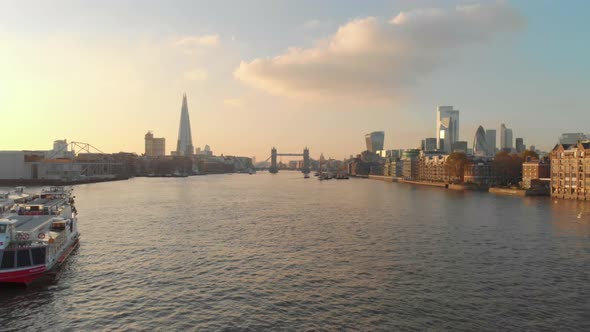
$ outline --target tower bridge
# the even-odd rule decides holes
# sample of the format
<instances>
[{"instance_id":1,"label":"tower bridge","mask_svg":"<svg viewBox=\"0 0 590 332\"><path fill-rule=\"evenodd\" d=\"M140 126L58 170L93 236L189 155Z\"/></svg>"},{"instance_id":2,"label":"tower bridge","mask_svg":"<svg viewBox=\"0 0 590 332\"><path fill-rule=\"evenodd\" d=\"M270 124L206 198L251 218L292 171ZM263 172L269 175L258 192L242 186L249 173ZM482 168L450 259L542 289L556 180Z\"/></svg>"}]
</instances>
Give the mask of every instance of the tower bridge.
<instances>
[{"instance_id":1,"label":"tower bridge","mask_svg":"<svg viewBox=\"0 0 590 332\"><path fill-rule=\"evenodd\" d=\"M278 153L276 148L274 146L271 150L271 156L267 160L271 159L271 165L269 169L269 173L278 173L277 156L299 157L303 157L303 168L300 170L304 173L310 173L310 166L309 149L306 147L304 148L303 153Z\"/></svg>"}]
</instances>

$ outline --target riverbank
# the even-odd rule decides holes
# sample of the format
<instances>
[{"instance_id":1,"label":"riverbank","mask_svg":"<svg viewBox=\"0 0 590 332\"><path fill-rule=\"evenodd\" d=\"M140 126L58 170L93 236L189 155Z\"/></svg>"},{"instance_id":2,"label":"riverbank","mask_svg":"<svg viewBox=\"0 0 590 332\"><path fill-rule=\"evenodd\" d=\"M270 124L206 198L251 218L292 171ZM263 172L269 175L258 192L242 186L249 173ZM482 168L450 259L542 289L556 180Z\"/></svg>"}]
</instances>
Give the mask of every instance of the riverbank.
<instances>
[{"instance_id":1,"label":"riverbank","mask_svg":"<svg viewBox=\"0 0 590 332\"><path fill-rule=\"evenodd\" d=\"M415 185L429 186L432 187L448 188L448 184L440 182L430 182L422 181L406 180L402 180L404 179L398 181L401 183L405 183Z\"/></svg>"},{"instance_id":2,"label":"riverbank","mask_svg":"<svg viewBox=\"0 0 590 332\"><path fill-rule=\"evenodd\" d=\"M521 197L527 196L526 194L526 190L519 189L503 188L491 187L493 188L489 188L488 192L495 194L508 195L519 196L523 196Z\"/></svg>"},{"instance_id":3,"label":"riverbank","mask_svg":"<svg viewBox=\"0 0 590 332\"><path fill-rule=\"evenodd\" d=\"M118 181L128 180L130 177L118 177L114 178L91 178L65 181L61 180L35 179L0 179L0 186L8 186L12 187L21 186L64 186L84 184L96 183Z\"/></svg>"},{"instance_id":4,"label":"riverbank","mask_svg":"<svg viewBox=\"0 0 590 332\"><path fill-rule=\"evenodd\" d=\"M532 189L527 190L523 189L501 188L495 187L479 186L471 184L451 184L440 182L435 182L412 180L406 180L401 178L386 176L370 175L368 176L357 176L357 177L388 182L393 182L404 183L414 185L436 187L452 190L461 191L474 191L487 192L495 194L519 196L525 197L526 196L549 196L549 193L545 191Z\"/></svg>"}]
</instances>

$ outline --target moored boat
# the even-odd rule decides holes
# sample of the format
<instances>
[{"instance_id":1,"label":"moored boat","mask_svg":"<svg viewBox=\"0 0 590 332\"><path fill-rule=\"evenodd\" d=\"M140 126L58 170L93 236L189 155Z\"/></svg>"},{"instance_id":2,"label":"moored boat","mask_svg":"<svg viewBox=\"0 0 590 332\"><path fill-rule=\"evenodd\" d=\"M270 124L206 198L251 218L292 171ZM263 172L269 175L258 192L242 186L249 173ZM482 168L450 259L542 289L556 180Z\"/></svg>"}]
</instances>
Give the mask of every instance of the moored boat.
<instances>
[{"instance_id":1,"label":"moored boat","mask_svg":"<svg viewBox=\"0 0 590 332\"><path fill-rule=\"evenodd\" d=\"M28 284L61 265L78 245L80 236L77 225L77 213L71 191L61 187L52 187L33 196L33 200L20 204L16 204L10 212L3 214L0 218L0 283L7 283Z\"/></svg>"}]
</instances>

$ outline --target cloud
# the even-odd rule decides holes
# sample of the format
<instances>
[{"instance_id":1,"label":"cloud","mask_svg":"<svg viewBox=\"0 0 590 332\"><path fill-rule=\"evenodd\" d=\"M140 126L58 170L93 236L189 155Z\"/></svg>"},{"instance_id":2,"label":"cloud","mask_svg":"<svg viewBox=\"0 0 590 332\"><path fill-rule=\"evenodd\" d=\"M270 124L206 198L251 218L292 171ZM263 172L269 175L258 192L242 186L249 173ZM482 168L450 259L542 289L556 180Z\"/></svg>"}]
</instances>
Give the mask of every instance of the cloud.
<instances>
[{"instance_id":1,"label":"cloud","mask_svg":"<svg viewBox=\"0 0 590 332\"><path fill-rule=\"evenodd\" d=\"M244 101L240 99L236 98L232 98L234 99L227 99L223 100L223 104L226 106L233 107L241 107L244 105Z\"/></svg>"},{"instance_id":2,"label":"cloud","mask_svg":"<svg viewBox=\"0 0 590 332\"><path fill-rule=\"evenodd\" d=\"M259 58L248 62L242 61L233 74L236 78L250 85L274 94L313 99L350 97L355 98L377 97L382 98L396 98L408 86L444 65L456 50L474 43L486 42L498 34L518 31L524 24L524 20L518 12L503 2L490 5L459 6L451 9L419 9L400 13L387 22L382 22L374 17L355 19L342 26L329 38L319 41L312 48L290 48L284 54L271 58Z\"/></svg>"},{"instance_id":3,"label":"cloud","mask_svg":"<svg viewBox=\"0 0 590 332\"><path fill-rule=\"evenodd\" d=\"M318 28L322 25L320 21L316 19L315 19L304 22L303 25L302 23L301 29L306 30L312 30Z\"/></svg>"},{"instance_id":4,"label":"cloud","mask_svg":"<svg viewBox=\"0 0 590 332\"><path fill-rule=\"evenodd\" d=\"M173 41L173 45L180 47L191 47L202 46L209 47L216 46L220 43L218 35L204 35L202 36L187 36L179 38Z\"/></svg>"},{"instance_id":5,"label":"cloud","mask_svg":"<svg viewBox=\"0 0 590 332\"><path fill-rule=\"evenodd\" d=\"M185 72L184 74L184 78L190 81L203 81L207 79L208 78L208 74L206 70L197 68Z\"/></svg>"}]
</instances>

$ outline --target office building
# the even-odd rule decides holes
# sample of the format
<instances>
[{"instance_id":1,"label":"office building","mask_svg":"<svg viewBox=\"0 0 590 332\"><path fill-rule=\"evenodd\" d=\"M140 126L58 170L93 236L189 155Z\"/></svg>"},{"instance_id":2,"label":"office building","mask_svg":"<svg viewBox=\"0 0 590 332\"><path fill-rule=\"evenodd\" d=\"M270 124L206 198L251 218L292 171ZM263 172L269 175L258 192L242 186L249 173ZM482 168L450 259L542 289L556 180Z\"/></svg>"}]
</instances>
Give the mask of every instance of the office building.
<instances>
[{"instance_id":1,"label":"office building","mask_svg":"<svg viewBox=\"0 0 590 332\"><path fill-rule=\"evenodd\" d=\"M512 129L507 128L504 123L501 124L500 133L500 138L501 142L500 147L503 151L511 151L513 148L513 134Z\"/></svg>"},{"instance_id":2,"label":"office building","mask_svg":"<svg viewBox=\"0 0 590 332\"><path fill-rule=\"evenodd\" d=\"M558 144L575 144L581 141L588 139L590 139L590 135L586 135L583 133L564 133L559 137L558 142Z\"/></svg>"},{"instance_id":3,"label":"office building","mask_svg":"<svg viewBox=\"0 0 590 332\"><path fill-rule=\"evenodd\" d=\"M482 126L479 126L475 134L473 144L473 155L477 156L482 157L488 156L489 154L487 150L488 149L488 145L486 139L486 132Z\"/></svg>"},{"instance_id":4,"label":"office building","mask_svg":"<svg viewBox=\"0 0 590 332\"><path fill-rule=\"evenodd\" d=\"M177 144L177 148L174 154L180 156L190 156L194 154L194 148L192 140L192 135L189 115L188 111L187 98L186 94L183 94L183 98L182 102L180 124Z\"/></svg>"},{"instance_id":5,"label":"office building","mask_svg":"<svg viewBox=\"0 0 590 332\"><path fill-rule=\"evenodd\" d=\"M456 141L452 146L451 152L459 152L467 154L468 152L468 145L467 141Z\"/></svg>"},{"instance_id":6,"label":"office building","mask_svg":"<svg viewBox=\"0 0 590 332\"><path fill-rule=\"evenodd\" d=\"M526 146L524 144L523 138L516 138L515 141L515 145L516 151L517 153L521 153L525 151L526 150Z\"/></svg>"},{"instance_id":7,"label":"office building","mask_svg":"<svg viewBox=\"0 0 590 332\"><path fill-rule=\"evenodd\" d=\"M496 153L496 148L497 150L496 143L496 130L494 129L487 129L486 131L486 135L487 151L489 156L494 156Z\"/></svg>"},{"instance_id":8,"label":"office building","mask_svg":"<svg viewBox=\"0 0 590 332\"><path fill-rule=\"evenodd\" d=\"M437 121L436 136L438 149L444 152L451 153L453 144L459 140L459 110L453 110L453 106L437 106Z\"/></svg>"},{"instance_id":9,"label":"office building","mask_svg":"<svg viewBox=\"0 0 590 332\"><path fill-rule=\"evenodd\" d=\"M155 138L152 132L148 131L145 136L145 156L150 157L159 157L165 155L165 138Z\"/></svg>"},{"instance_id":10,"label":"office building","mask_svg":"<svg viewBox=\"0 0 590 332\"><path fill-rule=\"evenodd\" d=\"M424 146L423 151L428 152L433 152L437 150L437 142L436 138L426 138L424 141Z\"/></svg>"},{"instance_id":11,"label":"office building","mask_svg":"<svg viewBox=\"0 0 590 332\"><path fill-rule=\"evenodd\" d=\"M384 144L384 132L382 131L377 131L365 135L366 145L366 149L371 152L375 153L378 151L383 150Z\"/></svg>"}]
</instances>

